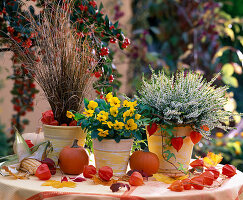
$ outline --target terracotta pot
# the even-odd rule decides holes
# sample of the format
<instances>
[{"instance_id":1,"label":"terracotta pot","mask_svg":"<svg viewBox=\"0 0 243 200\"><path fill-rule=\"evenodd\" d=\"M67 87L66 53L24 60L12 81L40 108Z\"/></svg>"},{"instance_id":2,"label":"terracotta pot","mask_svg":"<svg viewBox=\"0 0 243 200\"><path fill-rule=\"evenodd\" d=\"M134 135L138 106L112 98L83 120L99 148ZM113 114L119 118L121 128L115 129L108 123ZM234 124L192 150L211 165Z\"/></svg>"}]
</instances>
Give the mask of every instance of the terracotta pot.
<instances>
[{"instance_id":1,"label":"terracotta pot","mask_svg":"<svg viewBox=\"0 0 243 200\"><path fill-rule=\"evenodd\" d=\"M168 150L175 155L176 159L173 157L168 160L173 163L176 167L180 166L178 162L182 164L183 164L184 168L188 169L190 162L193 148L194 144L192 142L190 138L190 133L192 130L190 126L180 127L174 127L175 131L172 133L176 136L186 136L183 140L183 144L182 148L178 152L171 146L166 145L166 140L169 140L167 132L161 132L160 130L160 126L158 126L158 128L156 132L151 136L150 137L147 131L147 135L148 143L149 151L150 151L156 154L159 158L160 162L160 166L158 172L172 177L176 177L185 175L185 174L175 168L172 164L167 161L166 161L162 155L162 134L163 136L163 143L164 147L163 152L167 151ZM164 154L165 158L167 154L164 153Z\"/></svg>"},{"instance_id":2,"label":"terracotta pot","mask_svg":"<svg viewBox=\"0 0 243 200\"><path fill-rule=\"evenodd\" d=\"M52 159L53 159L57 164L60 151L66 146L71 146L73 142L74 139L78 139L79 140L78 143L79 146L84 146L86 137L86 132L83 130L82 130L80 126L58 126L44 125L43 123L43 129L45 140L47 140L51 141L53 148L53 152L48 155L48 157Z\"/></svg>"},{"instance_id":3,"label":"terracotta pot","mask_svg":"<svg viewBox=\"0 0 243 200\"><path fill-rule=\"evenodd\" d=\"M127 167L129 159L131 148L133 143L133 139L121 139L119 143L118 143L113 139L104 139L101 141L96 140L98 139L94 139L93 142L94 153L96 168L98 169L104 166L108 166L112 168L114 176L122 176L126 174Z\"/></svg>"}]
</instances>

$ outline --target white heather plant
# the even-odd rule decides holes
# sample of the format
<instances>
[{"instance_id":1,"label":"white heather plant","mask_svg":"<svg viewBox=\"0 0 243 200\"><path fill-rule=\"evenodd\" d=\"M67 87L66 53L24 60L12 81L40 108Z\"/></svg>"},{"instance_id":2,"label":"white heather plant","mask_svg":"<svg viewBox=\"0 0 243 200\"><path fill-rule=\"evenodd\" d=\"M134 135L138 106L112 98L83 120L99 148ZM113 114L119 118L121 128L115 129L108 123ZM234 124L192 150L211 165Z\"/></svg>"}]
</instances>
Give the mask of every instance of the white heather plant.
<instances>
[{"instance_id":1,"label":"white heather plant","mask_svg":"<svg viewBox=\"0 0 243 200\"><path fill-rule=\"evenodd\" d=\"M184 71L178 71L170 77L162 71L157 74L152 70L152 75L150 80L146 80L143 76L141 88L138 91L138 95L136 97L140 105L140 109L143 115L151 119L151 122L155 122L159 124L171 125L176 126L191 125L193 129L201 133L205 137L209 136L212 129L216 127L226 130L230 128L221 123L233 115L232 113L224 110L224 106L227 102L226 93L227 87L217 87L212 85L214 81L218 78L219 74L217 74L209 83L201 74L191 71L186 72Z\"/></svg>"}]
</instances>

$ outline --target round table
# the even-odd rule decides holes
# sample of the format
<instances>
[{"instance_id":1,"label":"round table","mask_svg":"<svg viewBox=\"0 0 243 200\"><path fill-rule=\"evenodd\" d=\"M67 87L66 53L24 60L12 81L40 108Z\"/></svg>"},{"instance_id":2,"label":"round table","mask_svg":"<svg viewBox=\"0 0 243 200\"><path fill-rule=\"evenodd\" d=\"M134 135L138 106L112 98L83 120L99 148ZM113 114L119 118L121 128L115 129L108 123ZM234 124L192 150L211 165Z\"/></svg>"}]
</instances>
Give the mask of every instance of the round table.
<instances>
[{"instance_id":1,"label":"round table","mask_svg":"<svg viewBox=\"0 0 243 200\"><path fill-rule=\"evenodd\" d=\"M110 199L133 200L143 200L147 199L156 200L158 199L163 200L230 200L243 200L243 183L243 173L237 170L237 175L225 181L222 186L216 189L209 189L205 188L202 190L192 190L181 192L173 192L166 188L170 185L161 182L155 181L153 177L148 179L143 186L135 187L131 187L130 191L126 191L125 188L115 193L110 190L109 186L95 185L92 180L86 179L88 180L77 184L76 188L61 188L57 189L49 186L40 186L44 181L37 180L39 179L33 176L26 180L17 180L10 177L4 177L0 176L0 200L40 200L45 199L52 200L56 199L61 200L85 200ZM60 180L61 176L56 175L51 178L54 180Z\"/></svg>"}]
</instances>

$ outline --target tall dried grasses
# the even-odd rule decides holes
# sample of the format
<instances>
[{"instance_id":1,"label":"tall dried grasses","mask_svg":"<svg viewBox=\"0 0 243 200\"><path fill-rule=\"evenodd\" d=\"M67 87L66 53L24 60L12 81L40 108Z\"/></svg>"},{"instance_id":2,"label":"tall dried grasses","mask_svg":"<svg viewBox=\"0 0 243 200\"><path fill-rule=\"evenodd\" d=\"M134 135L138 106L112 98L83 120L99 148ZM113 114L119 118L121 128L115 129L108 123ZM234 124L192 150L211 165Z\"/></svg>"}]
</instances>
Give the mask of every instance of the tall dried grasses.
<instances>
[{"instance_id":1,"label":"tall dried grasses","mask_svg":"<svg viewBox=\"0 0 243 200\"><path fill-rule=\"evenodd\" d=\"M95 43L89 37L79 37L75 30L75 25L70 23L70 16L71 2L64 8L62 4L50 6L44 10L41 16L41 19L37 20L29 13L28 19L30 22L31 28L36 38L34 46L30 49L23 48L18 45L14 44L14 50L20 54L22 62L27 66L42 89L53 111L55 119L61 124L65 123L69 124L70 120L66 116L66 111L71 110L80 111L83 100L87 93L92 81L92 77L91 74L99 62L99 61L95 54Z\"/></svg>"}]
</instances>

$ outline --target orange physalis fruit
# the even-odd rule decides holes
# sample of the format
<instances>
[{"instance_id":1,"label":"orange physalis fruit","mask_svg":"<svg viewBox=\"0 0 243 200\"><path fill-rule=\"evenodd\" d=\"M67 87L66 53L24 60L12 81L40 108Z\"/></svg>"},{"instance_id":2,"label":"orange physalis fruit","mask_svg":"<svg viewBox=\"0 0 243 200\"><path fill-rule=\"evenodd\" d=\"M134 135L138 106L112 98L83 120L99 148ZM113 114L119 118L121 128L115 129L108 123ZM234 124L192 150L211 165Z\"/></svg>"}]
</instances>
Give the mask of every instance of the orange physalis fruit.
<instances>
[{"instance_id":1,"label":"orange physalis fruit","mask_svg":"<svg viewBox=\"0 0 243 200\"><path fill-rule=\"evenodd\" d=\"M210 167L214 167L221 162L223 158L221 154L215 154L211 152L209 152L206 157L203 158L204 164L204 166L208 168Z\"/></svg>"},{"instance_id":2,"label":"orange physalis fruit","mask_svg":"<svg viewBox=\"0 0 243 200\"><path fill-rule=\"evenodd\" d=\"M220 172L214 167L210 167L205 170L206 171L210 171L214 173L214 180L216 180L219 176Z\"/></svg>"},{"instance_id":3,"label":"orange physalis fruit","mask_svg":"<svg viewBox=\"0 0 243 200\"><path fill-rule=\"evenodd\" d=\"M201 133L194 131L193 130L190 134L191 141L195 144L196 144L200 141L202 137Z\"/></svg>"},{"instance_id":4,"label":"orange physalis fruit","mask_svg":"<svg viewBox=\"0 0 243 200\"><path fill-rule=\"evenodd\" d=\"M183 185L181 180L177 180L173 182L168 188L169 189L172 191L178 192L182 192L184 189Z\"/></svg>"},{"instance_id":5,"label":"orange physalis fruit","mask_svg":"<svg viewBox=\"0 0 243 200\"><path fill-rule=\"evenodd\" d=\"M191 180L189 178L185 178L187 179L184 179L181 181L183 186L185 190L190 190L192 185L191 184Z\"/></svg>"},{"instance_id":6,"label":"orange physalis fruit","mask_svg":"<svg viewBox=\"0 0 243 200\"><path fill-rule=\"evenodd\" d=\"M133 186L140 186L144 184L143 180L143 176L138 172L133 172L129 180L129 184Z\"/></svg>"},{"instance_id":7,"label":"orange physalis fruit","mask_svg":"<svg viewBox=\"0 0 243 200\"><path fill-rule=\"evenodd\" d=\"M210 171L207 171L203 173L199 176L203 177L203 184L205 185L209 185L209 186L213 184L214 178L214 173Z\"/></svg>"},{"instance_id":8,"label":"orange physalis fruit","mask_svg":"<svg viewBox=\"0 0 243 200\"><path fill-rule=\"evenodd\" d=\"M196 159L198 160L194 160L194 161L190 163L190 165L192 168L203 167L204 165L204 161L200 159Z\"/></svg>"},{"instance_id":9,"label":"orange physalis fruit","mask_svg":"<svg viewBox=\"0 0 243 200\"><path fill-rule=\"evenodd\" d=\"M112 177L113 176L113 172L112 168L108 166L103 166L105 167L101 167L98 172L99 177L103 180L105 181L109 181Z\"/></svg>"},{"instance_id":10,"label":"orange physalis fruit","mask_svg":"<svg viewBox=\"0 0 243 200\"><path fill-rule=\"evenodd\" d=\"M182 148L183 142L183 138L181 137L174 137L171 139L171 143L173 147L177 150L177 152Z\"/></svg>"},{"instance_id":11,"label":"orange physalis fruit","mask_svg":"<svg viewBox=\"0 0 243 200\"><path fill-rule=\"evenodd\" d=\"M228 176L229 178L232 177L236 174L236 168L232 165L227 164L223 166L222 170L222 174Z\"/></svg>"},{"instance_id":12,"label":"orange physalis fruit","mask_svg":"<svg viewBox=\"0 0 243 200\"><path fill-rule=\"evenodd\" d=\"M198 177L194 177L191 179L191 183L194 188L198 190L202 190L204 188L203 183L203 177L200 177L196 176Z\"/></svg>"}]
</instances>

